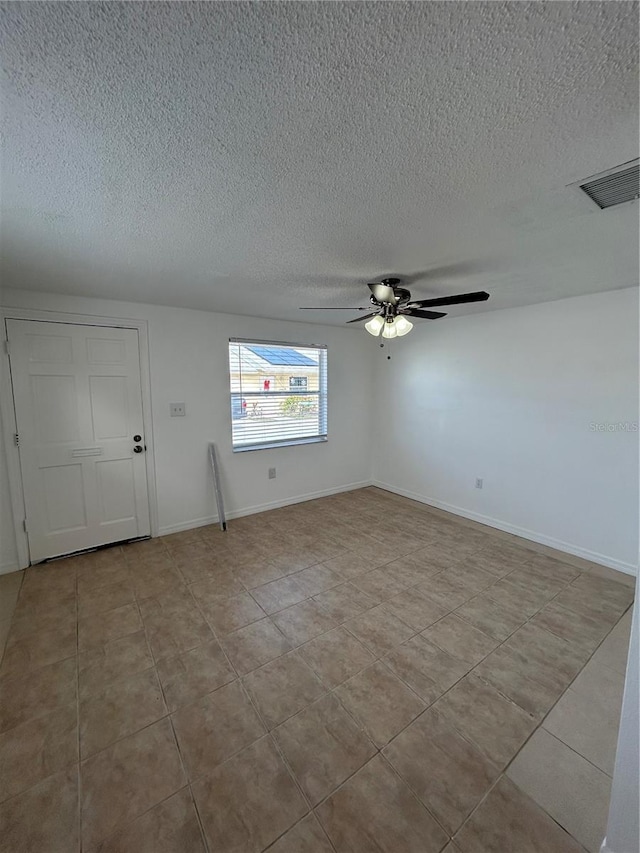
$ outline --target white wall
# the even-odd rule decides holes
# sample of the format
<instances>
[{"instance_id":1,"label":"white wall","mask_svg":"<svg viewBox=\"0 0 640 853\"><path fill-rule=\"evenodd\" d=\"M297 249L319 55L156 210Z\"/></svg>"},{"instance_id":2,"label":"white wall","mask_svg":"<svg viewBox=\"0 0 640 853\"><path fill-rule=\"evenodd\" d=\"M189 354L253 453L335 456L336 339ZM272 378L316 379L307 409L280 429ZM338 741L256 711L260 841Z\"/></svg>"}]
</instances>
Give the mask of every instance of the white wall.
<instances>
[{"instance_id":1,"label":"white wall","mask_svg":"<svg viewBox=\"0 0 640 853\"><path fill-rule=\"evenodd\" d=\"M535 305L419 324L406 337L377 352L377 429L373 470L375 483L529 538L632 573L638 556L638 432L593 432L591 423L638 423L638 291L634 288ZM485 480L482 491L475 488L475 477Z\"/></svg>"},{"instance_id":2,"label":"white wall","mask_svg":"<svg viewBox=\"0 0 640 853\"><path fill-rule=\"evenodd\" d=\"M146 305L4 290L2 305L144 320L149 323L149 339L152 406L160 533L164 533L199 523L216 515L207 451L208 441L216 441L224 480L223 488L227 513L239 513L370 482L371 434L369 418L372 372L367 336L355 329L292 323ZM326 343L328 347L328 443L232 454L231 445L231 420L229 398L228 337L244 337L300 343ZM8 503L1 494L2 563L6 569L15 552ZM169 402L186 402L186 418L169 418ZM277 478L269 481L266 473L271 466L277 467ZM4 459L0 458L0 469L4 470Z\"/></svg>"}]
</instances>

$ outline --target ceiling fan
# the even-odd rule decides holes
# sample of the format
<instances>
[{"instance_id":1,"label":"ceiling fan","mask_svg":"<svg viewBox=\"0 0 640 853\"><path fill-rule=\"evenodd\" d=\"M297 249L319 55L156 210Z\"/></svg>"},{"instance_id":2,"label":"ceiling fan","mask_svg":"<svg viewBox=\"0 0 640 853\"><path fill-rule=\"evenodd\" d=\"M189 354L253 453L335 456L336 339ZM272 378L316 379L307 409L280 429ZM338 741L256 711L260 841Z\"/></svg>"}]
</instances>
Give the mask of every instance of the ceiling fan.
<instances>
[{"instance_id":1,"label":"ceiling fan","mask_svg":"<svg viewBox=\"0 0 640 853\"><path fill-rule=\"evenodd\" d=\"M412 301L410 291L401 285L401 280L397 278L384 278L380 282L367 284L371 292L370 301L376 310L346 322L351 323L368 320L364 327L371 335L389 338L406 335L414 325L406 317L434 320L446 316L446 312L424 310L429 308L484 301L489 300L489 294L483 291ZM352 310L364 311L368 308L303 308L299 310Z\"/></svg>"}]
</instances>

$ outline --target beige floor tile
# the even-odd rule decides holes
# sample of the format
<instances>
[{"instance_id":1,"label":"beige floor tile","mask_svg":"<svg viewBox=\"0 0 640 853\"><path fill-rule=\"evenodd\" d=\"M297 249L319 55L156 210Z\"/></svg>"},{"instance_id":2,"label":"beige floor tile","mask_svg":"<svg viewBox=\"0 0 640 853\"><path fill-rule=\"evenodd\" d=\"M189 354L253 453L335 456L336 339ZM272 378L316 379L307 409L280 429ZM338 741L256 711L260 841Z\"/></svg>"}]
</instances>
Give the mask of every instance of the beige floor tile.
<instances>
[{"instance_id":1,"label":"beige floor tile","mask_svg":"<svg viewBox=\"0 0 640 853\"><path fill-rule=\"evenodd\" d=\"M270 739L266 736L217 768L193 786L193 793L211 851L245 851L249 853L259 853L297 822L308 811L308 807Z\"/></svg>"},{"instance_id":2,"label":"beige floor tile","mask_svg":"<svg viewBox=\"0 0 640 853\"><path fill-rule=\"evenodd\" d=\"M167 711L155 667L142 672L130 675L113 682L101 692L95 694L81 701L79 706L81 759L84 759L108 746L112 743L149 725L167 714Z\"/></svg>"},{"instance_id":3,"label":"beige floor tile","mask_svg":"<svg viewBox=\"0 0 640 853\"><path fill-rule=\"evenodd\" d=\"M584 615L578 614L560 605L557 599L547 604L532 620L532 624L540 627L554 634L583 652L585 657L592 653L606 635L611 627L608 623L603 623Z\"/></svg>"},{"instance_id":4,"label":"beige floor tile","mask_svg":"<svg viewBox=\"0 0 640 853\"><path fill-rule=\"evenodd\" d=\"M16 795L78 761L77 707L74 703L19 725L0 735L0 802Z\"/></svg>"},{"instance_id":5,"label":"beige floor tile","mask_svg":"<svg viewBox=\"0 0 640 853\"><path fill-rule=\"evenodd\" d=\"M81 763L82 789L82 824L83 846L90 849L185 786L186 780L170 722L164 719L114 744Z\"/></svg>"},{"instance_id":6,"label":"beige floor tile","mask_svg":"<svg viewBox=\"0 0 640 853\"><path fill-rule=\"evenodd\" d=\"M59 614L76 613L76 595L75 590L62 590L28 591L23 585L13 613L14 621L23 620L27 625L27 619L37 624ZM30 630L25 633L32 633Z\"/></svg>"},{"instance_id":7,"label":"beige floor tile","mask_svg":"<svg viewBox=\"0 0 640 853\"><path fill-rule=\"evenodd\" d=\"M325 693L326 689L313 672L295 651L282 656L245 676L243 682L267 726L270 730L309 705Z\"/></svg>"},{"instance_id":8,"label":"beige floor tile","mask_svg":"<svg viewBox=\"0 0 640 853\"><path fill-rule=\"evenodd\" d=\"M385 569L388 575L402 584L404 588L412 587L426 580L431 574L436 573L435 569L430 572L428 568L422 565L420 562L413 559L414 554L409 554L405 556L386 564Z\"/></svg>"},{"instance_id":9,"label":"beige floor tile","mask_svg":"<svg viewBox=\"0 0 640 853\"><path fill-rule=\"evenodd\" d=\"M317 564L294 574L293 577L306 596L310 597L331 588L339 585L344 582L343 576L325 564Z\"/></svg>"},{"instance_id":10,"label":"beige floor tile","mask_svg":"<svg viewBox=\"0 0 640 853\"><path fill-rule=\"evenodd\" d=\"M172 715L173 724L187 772L191 781L202 776L234 754L264 735L265 729L241 685L237 681L224 686L189 705L182 707Z\"/></svg>"},{"instance_id":11,"label":"beige floor tile","mask_svg":"<svg viewBox=\"0 0 640 853\"><path fill-rule=\"evenodd\" d=\"M430 642L457 658L470 664L475 665L489 654L498 644L497 640L485 634L474 626L452 613L446 616L422 632L422 636Z\"/></svg>"},{"instance_id":12,"label":"beige floor tile","mask_svg":"<svg viewBox=\"0 0 640 853\"><path fill-rule=\"evenodd\" d=\"M453 577L449 577L445 571L433 575L414 588L427 596L442 607L449 611L459 607L473 596L474 592L466 587L464 583Z\"/></svg>"},{"instance_id":13,"label":"beige floor tile","mask_svg":"<svg viewBox=\"0 0 640 853\"><path fill-rule=\"evenodd\" d=\"M442 829L405 784L390 767L381 756L376 756L317 809L318 816L338 853L368 853L375 850L381 853L439 853L447 842L447 837Z\"/></svg>"},{"instance_id":14,"label":"beige floor tile","mask_svg":"<svg viewBox=\"0 0 640 853\"><path fill-rule=\"evenodd\" d=\"M544 728L610 776L613 775L625 677L612 670L599 667L592 660L563 695L544 721Z\"/></svg>"},{"instance_id":15,"label":"beige floor tile","mask_svg":"<svg viewBox=\"0 0 640 853\"><path fill-rule=\"evenodd\" d=\"M604 603L616 608L622 613L631 605L634 599L634 588L619 582L585 573L581 575L573 581L571 588L580 590L590 596L592 601L599 603Z\"/></svg>"},{"instance_id":16,"label":"beige floor tile","mask_svg":"<svg viewBox=\"0 0 640 853\"><path fill-rule=\"evenodd\" d=\"M464 564L473 568L478 568L498 578L505 576L522 564L522 560L513 559L496 552L492 545L469 556L464 559Z\"/></svg>"},{"instance_id":17,"label":"beige floor tile","mask_svg":"<svg viewBox=\"0 0 640 853\"><path fill-rule=\"evenodd\" d=\"M240 565L235 571L236 575L246 588L250 590L263 585L274 580L282 578L285 574L283 570L270 562L267 559L259 560L254 559Z\"/></svg>"},{"instance_id":18,"label":"beige floor tile","mask_svg":"<svg viewBox=\"0 0 640 853\"><path fill-rule=\"evenodd\" d=\"M169 558L165 558L161 564L151 563L135 566L131 568L130 582L136 598L140 601L181 589L184 585L184 580L182 576Z\"/></svg>"},{"instance_id":19,"label":"beige floor tile","mask_svg":"<svg viewBox=\"0 0 640 853\"><path fill-rule=\"evenodd\" d=\"M373 599L379 602L389 599L403 591L407 585L397 577L397 572L391 573L388 572L386 566L384 566L354 577L351 582L355 586L360 590Z\"/></svg>"},{"instance_id":20,"label":"beige floor tile","mask_svg":"<svg viewBox=\"0 0 640 853\"><path fill-rule=\"evenodd\" d=\"M341 576L346 579L352 578L371 570L376 567L376 560L368 558L354 551L349 551L336 557L324 562L324 565Z\"/></svg>"},{"instance_id":21,"label":"beige floor tile","mask_svg":"<svg viewBox=\"0 0 640 853\"><path fill-rule=\"evenodd\" d=\"M546 591L532 587L526 588L522 583L514 583L510 581L511 574L498 581L485 591L486 595L502 607L508 608L522 616L529 619L548 602L549 598Z\"/></svg>"},{"instance_id":22,"label":"beige floor tile","mask_svg":"<svg viewBox=\"0 0 640 853\"><path fill-rule=\"evenodd\" d=\"M384 746L424 710L427 705L420 699L381 662L377 662L342 684L335 690L335 694L349 712L360 724L373 742L380 748Z\"/></svg>"},{"instance_id":23,"label":"beige floor tile","mask_svg":"<svg viewBox=\"0 0 640 853\"><path fill-rule=\"evenodd\" d=\"M536 724L531 716L471 673L456 685L434 705L434 709L441 713L447 722L485 754L493 763L503 768L513 757L534 729Z\"/></svg>"},{"instance_id":24,"label":"beige floor tile","mask_svg":"<svg viewBox=\"0 0 640 853\"><path fill-rule=\"evenodd\" d=\"M605 835L609 804L611 778L543 729L539 729L521 751L508 769L508 776L523 791L535 800L560 825L592 853L599 853L601 842Z\"/></svg>"},{"instance_id":25,"label":"beige floor tile","mask_svg":"<svg viewBox=\"0 0 640 853\"><path fill-rule=\"evenodd\" d=\"M528 661L523 662L522 657L511 652L505 647L499 647L474 669L474 674L490 685L530 714L539 722L557 700L563 690L561 685L540 682L534 679L540 668L533 662Z\"/></svg>"},{"instance_id":26,"label":"beige floor tile","mask_svg":"<svg viewBox=\"0 0 640 853\"><path fill-rule=\"evenodd\" d=\"M143 627L138 608L136 604L129 604L100 614L96 614L78 621L78 649L83 651L92 647L101 645L111 640L140 631Z\"/></svg>"},{"instance_id":27,"label":"beige floor tile","mask_svg":"<svg viewBox=\"0 0 640 853\"><path fill-rule=\"evenodd\" d=\"M225 635L265 617L265 613L247 591L240 594L227 598L199 602L203 614L211 627L217 635Z\"/></svg>"},{"instance_id":28,"label":"beige floor tile","mask_svg":"<svg viewBox=\"0 0 640 853\"><path fill-rule=\"evenodd\" d=\"M310 814L289 830L268 849L270 853L334 853L334 849L328 840L326 835L314 815Z\"/></svg>"},{"instance_id":29,"label":"beige floor tile","mask_svg":"<svg viewBox=\"0 0 640 853\"><path fill-rule=\"evenodd\" d=\"M134 592L132 587L129 583L118 582L95 589L91 589L78 594L78 614L80 618L118 608L134 601Z\"/></svg>"},{"instance_id":30,"label":"beige floor tile","mask_svg":"<svg viewBox=\"0 0 640 853\"><path fill-rule=\"evenodd\" d=\"M449 548L444 542L441 533L433 542L421 549L417 550L410 555L417 565L421 565L427 571L429 575L433 575L450 567L459 560L456 556L452 554Z\"/></svg>"},{"instance_id":31,"label":"beige floor tile","mask_svg":"<svg viewBox=\"0 0 640 853\"><path fill-rule=\"evenodd\" d=\"M506 778L502 778L455 837L455 843L462 853L519 853L583 853L582 848L537 805Z\"/></svg>"},{"instance_id":32,"label":"beige floor tile","mask_svg":"<svg viewBox=\"0 0 640 853\"><path fill-rule=\"evenodd\" d=\"M620 620L593 655L592 662L609 668L622 675L626 673L628 655L629 651L632 609L630 609Z\"/></svg>"},{"instance_id":33,"label":"beige floor tile","mask_svg":"<svg viewBox=\"0 0 640 853\"><path fill-rule=\"evenodd\" d=\"M144 614L144 625L154 659L158 662L164 659L178 655L209 642L213 639L213 633L194 603L192 607L172 612L166 611Z\"/></svg>"},{"instance_id":34,"label":"beige floor tile","mask_svg":"<svg viewBox=\"0 0 640 853\"><path fill-rule=\"evenodd\" d=\"M194 582L189 581L189 590L200 606L210 604L244 593L245 589L239 578L230 569L214 570L206 576Z\"/></svg>"},{"instance_id":35,"label":"beige floor tile","mask_svg":"<svg viewBox=\"0 0 640 853\"><path fill-rule=\"evenodd\" d=\"M615 570L599 564L594 563L590 563L587 568L585 573L595 577L600 577L609 580L613 580L634 590L636 589L636 575L624 572Z\"/></svg>"},{"instance_id":36,"label":"beige floor tile","mask_svg":"<svg viewBox=\"0 0 640 853\"><path fill-rule=\"evenodd\" d=\"M272 620L280 630L291 642L293 646L298 646L321 634L326 633L337 626L337 621L315 601L311 599L302 602L273 615Z\"/></svg>"},{"instance_id":37,"label":"beige floor tile","mask_svg":"<svg viewBox=\"0 0 640 853\"><path fill-rule=\"evenodd\" d=\"M11 636L12 640L22 639L38 633L68 631L75 632L77 620L76 605L76 599L73 595L64 601L60 600L58 606L52 603L51 606L38 608L29 613L24 607L17 611L11 623Z\"/></svg>"},{"instance_id":38,"label":"beige floor tile","mask_svg":"<svg viewBox=\"0 0 640 853\"><path fill-rule=\"evenodd\" d=\"M197 527L178 532L160 537L160 542L168 549L173 551L185 545L202 541L204 527Z\"/></svg>"},{"instance_id":39,"label":"beige floor tile","mask_svg":"<svg viewBox=\"0 0 640 853\"><path fill-rule=\"evenodd\" d=\"M338 622L343 622L369 610L377 605L376 600L365 594L351 583L346 583L314 596L313 600L320 604L327 613Z\"/></svg>"},{"instance_id":40,"label":"beige floor tile","mask_svg":"<svg viewBox=\"0 0 640 853\"><path fill-rule=\"evenodd\" d=\"M508 604L499 604L489 597L485 592L471 599L455 610L456 615L475 626L484 633L500 641L504 640L526 621L526 617L519 610Z\"/></svg>"},{"instance_id":41,"label":"beige floor tile","mask_svg":"<svg viewBox=\"0 0 640 853\"><path fill-rule=\"evenodd\" d=\"M221 643L237 672L241 675L245 674L291 650L291 644L270 619L266 618L249 625L222 638Z\"/></svg>"},{"instance_id":42,"label":"beige floor tile","mask_svg":"<svg viewBox=\"0 0 640 853\"><path fill-rule=\"evenodd\" d=\"M190 704L235 679L235 673L221 647L215 639L202 645L176 656L163 659L158 662L157 669L167 706L171 712L184 705Z\"/></svg>"},{"instance_id":43,"label":"beige floor tile","mask_svg":"<svg viewBox=\"0 0 640 853\"><path fill-rule=\"evenodd\" d=\"M454 834L488 791L499 775L499 769L432 710L427 710L401 733L383 750L383 754L430 811L450 834Z\"/></svg>"},{"instance_id":44,"label":"beige floor tile","mask_svg":"<svg viewBox=\"0 0 640 853\"><path fill-rule=\"evenodd\" d=\"M114 681L150 668L154 662L143 630L89 648L80 652L78 658L78 678L80 698L85 699L91 695L101 691Z\"/></svg>"},{"instance_id":45,"label":"beige floor tile","mask_svg":"<svg viewBox=\"0 0 640 853\"><path fill-rule=\"evenodd\" d=\"M88 566L79 570L77 580L77 589L79 594L84 594L97 589L117 583L126 584L130 582L131 574L131 568L123 561L110 564L98 564Z\"/></svg>"},{"instance_id":46,"label":"beige floor tile","mask_svg":"<svg viewBox=\"0 0 640 853\"><path fill-rule=\"evenodd\" d=\"M625 598L626 603L606 596L604 592L586 588L577 581L564 590L555 598L554 603L577 614L581 617L586 617L597 622L608 630L617 622L624 612L629 603L629 596L632 600L632 591L628 588L621 585L617 585L628 594Z\"/></svg>"},{"instance_id":47,"label":"beige floor tile","mask_svg":"<svg viewBox=\"0 0 640 853\"><path fill-rule=\"evenodd\" d=\"M518 658L523 673L550 688L561 690L565 689L579 671L585 661L585 655L570 644L534 623L530 622L521 627L500 647Z\"/></svg>"},{"instance_id":48,"label":"beige floor tile","mask_svg":"<svg viewBox=\"0 0 640 853\"><path fill-rule=\"evenodd\" d=\"M25 637L13 637L11 631L6 644L4 656L0 670L0 677L22 674L28 671L34 671L40 668L76 655L77 649L77 639L75 626L36 633Z\"/></svg>"},{"instance_id":49,"label":"beige floor tile","mask_svg":"<svg viewBox=\"0 0 640 853\"><path fill-rule=\"evenodd\" d=\"M384 606L378 606L346 622L345 627L353 634L379 658L413 635L416 631L393 614L386 610Z\"/></svg>"},{"instance_id":50,"label":"beige floor tile","mask_svg":"<svg viewBox=\"0 0 640 853\"><path fill-rule=\"evenodd\" d=\"M313 804L317 804L375 754L375 747L347 713L332 694L322 698L274 730L274 736L303 790Z\"/></svg>"},{"instance_id":51,"label":"beige floor tile","mask_svg":"<svg viewBox=\"0 0 640 853\"><path fill-rule=\"evenodd\" d=\"M396 675L424 700L428 706L432 703L469 671L470 665L457 659L430 643L419 634L399 646L384 658L385 662Z\"/></svg>"},{"instance_id":52,"label":"beige floor tile","mask_svg":"<svg viewBox=\"0 0 640 853\"><path fill-rule=\"evenodd\" d=\"M251 590L251 594L264 611L269 614L275 613L302 601L307 597L301 586L294 577L284 577Z\"/></svg>"},{"instance_id":53,"label":"beige floor tile","mask_svg":"<svg viewBox=\"0 0 640 853\"><path fill-rule=\"evenodd\" d=\"M310 641L298 649L299 654L318 676L322 682L328 689L332 689L357 673L375 661L375 656L353 636L342 628L337 628Z\"/></svg>"},{"instance_id":54,"label":"beige floor tile","mask_svg":"<svg viewBox=\"0 0 640 853\"><path fill-rule=\"evenodd\" d=\"M68 705L76 702L77 668L76 658L70 658L39 669L31 673L0 679L0 732L10 729L19 724L46 714L61 706Z\"/></svg>"},{"instance_id":55,"label":"beige floor tile","mask_svg":"<svg viewBox=\"0 0 640 853\"><path fill-rule=\"evenodd\" d=\"M525 563L523 570L528 571L560 581L567 584L576 579L581 573L579 569L572 565L538 553Z\"/></svg>"},{"instance_id":56,"label":"beige floor tile","mask_svg":"<svg viewBox=\"0 0 640 853\"><path fill-rule=\"evenodd\" d=\"M398 618L417 631L421 631L443 617L449 612L449 608L437 603L417 588L412 587L389 599L384 602L384 608Z\"/></svg>"},{"instance_id":57,"label":"beige floor tile","mask_svg":"<svg viewBox=\"0 0 640 853\"><path fill-rule=\"evenodd\" d=\"M0 804L0 852L5 853L38 853L45 851L49 853L78 853L79 848L78 827L78 768L74 766L48 778L34 787Z\"/></svg>"},{"instance_id":58,"label":"beige floor tile","mask_svg":"<svg viewBox=\"0 0 640 853\"><path fill-rule=\"evenodd\" d=\"M532 590L548 601L555 597L557 594L567 587L568 582L545 574L541 574L533 570L532 566L526 565L521 568L515 570L505 578L509 583L521 588L526 592Z\"/></svg>"},{"instance_id":59,"label":"beige floor tile","mask_svg":"<svg viewBox=\"0 0 640 853\"><path fill-rule=\"evenodd\" d=\"M383 542L374 540L373 538L369 537L367 542L356 545L354 544L353 550L370 562L372 568L377 568L390 562L404 555L401 548L389 545Z\"/></svg>"},{"instance_id":60,"label":"beige floor tile","mask_svg":"<svg viewBox=\"0 0 640 853\"><path fill-rule=\"evenodd\" d=\"M297 535L294 533L290 533L290 542L286 544L284 550L280 550L275 554L271 558L275 565L283 568L286 574L291 574L317 564L320 562L318 555L311 545L305 545L304 540L304 533ZM314 541L312 537L309 541Z\"/></svg>"},{"instance_id":61,"label":"beige floor tile","mask_svg":"<svg viewBox=\"0 0 640 853\"><path fill-rule=\"evenodd\" d=\"M461 583L474 594L479 593L496 583L496 578L493 574L478 566L470 565L465 559L463 561L454 565L442 572L443 577Z\"/></svg>"},{"instance_id":62,"label":"beige floor tile","mask_svg":"<svg viewBox=\"0 0 640 853\"><path fill-rule=\"evenodd\" d=\"M185 788L159 804L101 843L89 853L154 853L206 853L198 819L190 792Z\"/></svg>"}]
</instances>

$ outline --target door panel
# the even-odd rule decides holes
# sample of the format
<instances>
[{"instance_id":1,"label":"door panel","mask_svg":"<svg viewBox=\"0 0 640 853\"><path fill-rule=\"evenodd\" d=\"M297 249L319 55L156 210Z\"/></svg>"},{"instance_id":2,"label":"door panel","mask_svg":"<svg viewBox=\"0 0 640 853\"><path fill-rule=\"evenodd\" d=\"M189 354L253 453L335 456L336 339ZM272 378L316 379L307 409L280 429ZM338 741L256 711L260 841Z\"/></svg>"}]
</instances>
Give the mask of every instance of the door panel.
<instances>
[{"instance_id":1,"label":"door panel","mask_svg":"<svg viewBox=\"0 0 640 853\"><path fill-rule=\"evenodd\" d=\"M138 339L137 330L7 319L11 369L18 432L31 562L124 539L150 534L145 453L133 454L133 434L143 435Z\"/></svg>"}]
</instances>

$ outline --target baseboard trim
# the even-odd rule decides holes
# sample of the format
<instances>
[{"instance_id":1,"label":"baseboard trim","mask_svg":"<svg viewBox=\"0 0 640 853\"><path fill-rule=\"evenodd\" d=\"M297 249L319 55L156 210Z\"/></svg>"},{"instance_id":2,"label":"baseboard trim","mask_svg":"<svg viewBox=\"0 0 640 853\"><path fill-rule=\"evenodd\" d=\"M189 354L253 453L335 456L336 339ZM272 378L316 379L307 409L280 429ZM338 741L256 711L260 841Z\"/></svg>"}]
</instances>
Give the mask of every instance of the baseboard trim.
<instances>
[{"instance_id":1,"label":"baseboard trim","mask_svg":"<svg viewBox=\"0 0 640 853\"><path fill-rule=\"evenodd\" d=\"M410 499L497 529L537 543L607 567L635 577L638 573L638 567L631 563L627 563L600 553L592 551L534 531L508 523L498 519L441 501L431 498L379 481L374 480L372 484L377 487Z\"/></svg>"},{"instance_id":2,"label":"baseboard trim","mask_svg":"<svg viewBox=\"0 0 640 853\"><path fill-rule=\"evenodd\" d=\"M255 505L232 511L225 512L226 518L230 519L242 517L286 506L336 494L373 486L372 480L367 480L300 495ZM159 535L167 535L186 530L217 523L218 515L213 515L187 521L172 525L164 525L159 528Z\"/></svg>"}]
</instances>

